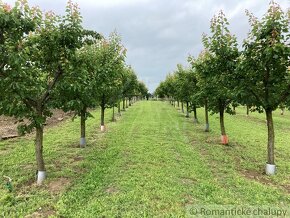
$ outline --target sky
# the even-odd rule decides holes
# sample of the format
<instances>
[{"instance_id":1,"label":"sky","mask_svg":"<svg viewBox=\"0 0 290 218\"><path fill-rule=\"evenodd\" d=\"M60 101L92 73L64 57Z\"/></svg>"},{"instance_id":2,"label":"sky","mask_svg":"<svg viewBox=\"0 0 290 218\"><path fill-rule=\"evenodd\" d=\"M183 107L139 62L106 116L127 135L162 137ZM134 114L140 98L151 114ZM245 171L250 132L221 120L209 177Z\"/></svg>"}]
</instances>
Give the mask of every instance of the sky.
<instances>
[{"instance_id":1,"label":"sky","mask_svg":"<svg viewBox=\"0 0 290 218\"><path fill-rule=\"evenodd\" d=\"M139 80L143 81L152 93L160 82L165 79L166 75L174 71L178 63L188 66L187 57L190 55L197 56L203 48L201 39L203 33L209 33L210 19L221 10L223 10L230 23L229 28L232 34L237 35L240 50L242 47L242 42L246 37L249 30L248 18L245 13L245 9L247 9L260 19L264 13L265 14L269 5L270 0L73 0L73 2L78 3L83 19L83 27L94 30L106 36L115 30L121 36L122 42L127 49L127 64L131 65L138 76ZM37 6L46 11L51 10L58 14L63 14L65 10L66 0L28 0L30 6ZM285 11L290 7L290 0L276 0ZM14 4L14 0L3 0L3 2Z\"/></svg>"}]
</instances>

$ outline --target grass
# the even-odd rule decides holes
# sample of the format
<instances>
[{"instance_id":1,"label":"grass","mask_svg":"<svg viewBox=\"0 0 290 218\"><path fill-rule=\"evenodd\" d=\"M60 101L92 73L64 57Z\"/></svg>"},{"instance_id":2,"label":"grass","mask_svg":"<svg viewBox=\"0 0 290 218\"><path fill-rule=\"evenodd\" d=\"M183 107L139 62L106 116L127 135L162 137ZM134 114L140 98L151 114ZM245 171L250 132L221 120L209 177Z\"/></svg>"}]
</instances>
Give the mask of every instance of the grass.
<instances>
[{"instance_id":1,"label":"grass","mask_svg":"<svg viewBox=\"0 0 290 218\"><path fill-rule=\"evenodd\" d=\"M96 118L87 120L87 136L88 143L86 149L80 149L78 144L80 135L79 118L72 122L71 120L67 120L53 128L45 129L44 138L44 156L48 174L48 178L43 187L38 187L34 184L36 169L34 147L34 134L18 138L0 142L0 171L1 179L0 194L0 216L9 217L19 217L36 212L47 214L54 210L58 198L59 193L65 190L66 186L62 187L57 187L60 191L54 191L55 187L50 187L57 181L70 183L87 170L85 167L86 162L85 157L100 148L94 145L100 146L104 134L100 133L99 128L100 121L99 116L99 111L92 112ZM2 174L11 177L14 190L12 193L7 192L2 181ZM106 122L109 122L111 110L106 111ZM108 128L116 124L112 123Z\"/></svg>"},{"instance_id":2,"label":"grass","mask_svg":"<svg viewBox=\"0 0 290 218\"><path fill-rule=\"evenodd\" d=\"M105 134L99 133L98 126L99 121L92 119L88 121L88 146L84 149L77 148L79 136L79 122L68 121L47 131L45 135L45 154L48 173L48 179L43 187L38 187L32 184L34 164L33 142L32 137L14 139L0 143L0 169L2 174L12 176L15 188L14 192L8 193L4 188L0 188L0 203L6 216L44 215L56 217L186 217L186 206L202 204L288 206L290 202L290 173L290 147L287 143L290 139L290 114L286 113L283 117L276 111L274 117L276 132L276 161L278 172L276 176L270 177L262 173L266 160L266 142L267 136L265 119L262 114L253 113L246 117L244 108L238 108L235 116L226 116L226 129L230 138L229 146L219 145L219 121L216 115L210 117L211 133L203 133L203 109L198 110L200 124L193 125L192 118L185 118L182 113L165 102L150 101L137 103L132 107L115 123L108 123L108 130ZM98 116L98 112L93 113ZM61 180L61 184L56 183Z\"/></svg>"}]
</instances>

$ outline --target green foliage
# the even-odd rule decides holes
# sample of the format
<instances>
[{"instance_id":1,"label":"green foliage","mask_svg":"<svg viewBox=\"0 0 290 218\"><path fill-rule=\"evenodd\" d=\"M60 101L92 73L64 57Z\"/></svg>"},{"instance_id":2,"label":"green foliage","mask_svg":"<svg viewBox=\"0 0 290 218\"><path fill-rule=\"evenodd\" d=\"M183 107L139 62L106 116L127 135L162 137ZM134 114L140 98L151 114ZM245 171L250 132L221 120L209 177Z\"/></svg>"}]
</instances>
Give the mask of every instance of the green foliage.
<instances>
[{"instance_id":1,"label":"green foliage","mask_svg":"<svg viewBox=\"0 0 290 218\"><path fill-rule=\"evenodd\" d=\"M121 78L122 84L122 91L121 96L124 100L124 98L129 98L130 100L133 96L137 96L139 93L139 85L136 73L135 73L133 68L131 66L127 66L123 69L122 74L122 80Z\"/></svg>"},{"instance_id":2,"label":"green foliage","mask_svg":"<svg viewBox=\"0 0 290 218\"><path fill-rule=\"evenodd\" d=\"M76 115L81 115L81 113L85 111L85 118L89 117L90 113L85 109L96 107L98 104L98 100L96 96L96 73L95 65L98 53L92 49L102 38L99 34L93 31L83 30L82 35L82 47L76 50L76 54L71 62L70 67L70 72L66 75L66 79L57 85L55 96L58 100L56 103L57 106L65 111L74 111Z\"/></svg>"},{"instance_id":3,"label":"green foliage","mask_svg":"<svg viewBox=\"0 0 290 218\"><path fill-rule=\"evenodd\" d=\"M146 86L144 82L140 81L138 81L138 93L139 91L138 95L142 97L140 98L146 98L144 97L148 98L149 94L148 92L148 88Z\"/></svg>"},{"instance_id":4,"label":"green foliage","mask_svg":"<svg viewBox=\"0 0 290 218\"><path fill-rule=\"evenodd\" d=\"M213 17L210 28L211 30L211 36L203 35L203 43L206 49L205 58L203 59L210 65L201 67L204 68L198 72L204 74L201 78L207 77L207 86L206 90L208 91L209 87L212 94L207 94L209 102L209 109L214 113L218 113L221 109L224 110L231 111L229 106L234 97L232 90L234 86L233 87L234 78L234 74L236 67L236 60L239 54L237 47L236 37L231 34L228 28L229 24L223 12L221 10L218 15ZM210 54L206 54L207 52Z\"/></svg>"},{"instance_id":5,"label":"green foliage","mask_svg":"<svg viewBox=\"0 0 290 218\"><path fill-rule=\"evenodd\" d=\"M176 83L177 99L183 102L190 102L194 104L198 104L198 97L196 94L198 91L196 72L192 69L186 69L179 64L177 66L177 70L175 71L176 77Z\"/></svg>"},{"instance_id":6,"label":"green foliage","mask_svg":"<svg viewBox=\"0 0 290 218\"><path fill-rule=\"evenodd\" d=\"M4 113L11 115L17 113L22 117L26 112L25 105L19 102L19 97L14 93L22 95L22 91L20 85L17 81L19 81L18 72L22 71L22 66L26 64L27 58L25 52L29 50L23 46L25 40L29 32L35 29L39 15L38 11L30 8L25 2L17 1L14 7L12 7L0 1L0 80L1 84L0 89L0 114Z\"/></svg>"},{"instance_id":7,"label":"green foliage","mask_svg":"<svg viewBox=\"0 0 290 218\"><path fill-rule=\"evenodd\" d=\"M161 81L159 85L155 90L154 92L154 96L158 97L163 98L166 96L165 83L164 81Z\"/></svg>"},{"instance_id":8,"label":"green foliage","mask_svg":"<svg viewBox=\"0 0 290 218\"><path fill-rule=\"evenodd\" d=\"M2 89L7 91L2 96L0 103L0 113L21 119L25 118L30 120L30 124L20 129L30 132L34 127L43 125L47 117L51 115L50 110L53 104L53 99L51 97L57 83L65 77L70 70L70 62L74 56L76 48L80 46L79 38L82 30L81 25L81 19L77 7L71 3L68 4L65 17L57 16L50 12L42 14L40 9L30 8L25 3L20 3L25 5L19 6L24 11L25 19L31 23L28 27L34 27L34 30L30 28L24 29L23 33L19 35L18 40L15 45L19 49L9 54L9 58L16 60L8 62L1 70ZM11 11L21 10L16 8ZM20 30L23 28L13 27ZM12 28L10 34L14 33Z\"/></svg>"},{"instance_id":9,"label":"green foliage","mask_svg":"<svg viewBox=\"0 0 290 218\"><path fill-rule=\"evenodd\" d=\"M211 67L211 53L207 50L203 50L199 55L197 59L194 59L191 55L188 59L188 62L192 65L192 69L197 72L196 73L196 84L198 88L198 89L195 93L196 98L200 99L200 101L203 101L209 97L207 96L213 96L215 95L214 88L213 90L208 75L210 73Z\"/></svg>"},{"instance_id":10,"label":"green foliage","mask_svg":"<svg viewBox=\"0 0 290 218\"><path fill-rule=\"evenodd\" d=\"M253 97L245 99L247 103L260 108L274 110L281 104L285 102L290 93L290 75L288 70L290 53L289 42L290 38L289 29L289 20L286 13L284 13L278 4L271 2L268 12L263 17L260 21L247 11L252 28L247 39L243 44L244 50L239 59L239 68L237 72L237 77L239 81L238 86L238 90L242 96L246 96L250 95Z\"/></svg>"},{"instance_id":11,"label":"green foliage","mask_svg":"<svg viewBox=\"0 0 290 218\"><path fill-rule=\"evenodd\" d=\"M94 77L96 97L99 101L103 103L105 107L110 107L117 102L119 91L121 89L122 83L121 79L122 77L122 71L124 66L124 62L126 55L126 49L122 46L120 37L115 33L110 35L109 39L102 39L96 44L91 47L89 52L92 56L92 60Z\"/></svg>"},{"instance_id":12,"label":"green foliage","mask_svg":"<svg viewBox=\"0 0 290 218\"><path fill-rule=\"evenodd\" d=\"M172 73L174 74L168 74L166 77L165 81L161 84L160 88L157 88L157 90L156 94L160 95L159 97L163 96L172 99L170 100L177 99L178 96L177 95L176 78L176 74Z\"/></svg>"}]
</instances>

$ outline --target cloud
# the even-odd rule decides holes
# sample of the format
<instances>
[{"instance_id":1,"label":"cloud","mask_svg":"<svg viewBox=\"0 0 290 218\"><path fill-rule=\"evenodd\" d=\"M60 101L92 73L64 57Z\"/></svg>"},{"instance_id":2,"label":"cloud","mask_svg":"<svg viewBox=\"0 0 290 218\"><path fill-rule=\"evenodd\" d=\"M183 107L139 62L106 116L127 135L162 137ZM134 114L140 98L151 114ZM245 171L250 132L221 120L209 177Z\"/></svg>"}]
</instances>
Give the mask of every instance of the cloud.
<instances>
[{"instance_id":1,"label":"cloud","mask_svg":"<svg viewBox=\"0 0 290 218\"><path fill-rule=\"evenodd\" d=\"M260 18L266 11L268 7L269 1L261 0L198 0L134 0L77 0L80 7L83 18L84 26L89 29L93 29L107 36L115 29L121 35L123 43L128 50L127 57L127 62L134 68L140 79L144 81L152 92L161 80L165 80L166 74L173 71L178 63L186 65L187 56L190 54L197 56L203 47L201 40L202 33L209 33L210 18L222 8L230 22L230 31L237 36L241 49L241 42L246 36L249 30L248 19L245 14L245 9L248 9ZM65 9L66 1L64 0L53 1L49 0L29 0L30 5L37 5L46 10L53 10L59 13L64 13ZM277 1L285 10L289 5L289 0L279 0ZM10 0L8 2L14 2Z\"/></svg>"},{"instance_id":2,"label":"cloud","mask_svg":"<svg viewBox=\"0 0 290 218\"><path fill-rule=\"evenodd\" d=\"M134 5L138 5L149 2L147 1L149 0L86 0L85 2L80 0L77 1L81 4L85 3L87 5L85 6L100 8L109 8L123 6L129 7Z\"/></svg>"}]
</instances>

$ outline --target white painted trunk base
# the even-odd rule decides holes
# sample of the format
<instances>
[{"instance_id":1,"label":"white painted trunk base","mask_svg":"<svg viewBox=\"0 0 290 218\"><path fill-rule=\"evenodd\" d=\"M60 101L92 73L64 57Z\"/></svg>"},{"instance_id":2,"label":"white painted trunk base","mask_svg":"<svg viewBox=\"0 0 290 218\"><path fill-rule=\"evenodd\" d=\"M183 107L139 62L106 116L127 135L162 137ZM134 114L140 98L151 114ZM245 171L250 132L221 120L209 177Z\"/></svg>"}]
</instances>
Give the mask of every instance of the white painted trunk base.
<instances>
[{"instance_id":1,"label":"white painted trunk base","mask_svg":"<svg viewBox=\"0 0 290 218\"><path fill-rule=\"evenodd\" d=\"M85 147L86 143L86 139L83 137L81 137L80 140L80 147Z\"/></svg>"},{"instance_id":2,"label":"white painted trunk base","mask_svg":"<svg viewBox=\"0 0 290 218\"><path fill-rule=\"evenodd\" d=\"M105 131L105 126L103 125L101 125L101 130L102 132Z\"/></svg>"},{"instance_id":3,"label":"white painted trunk base","mask_svg":"<svg viewBox=\"0 0 290 218\"><path fill-rule=\"evenodd\" d=\"M269 175L274 175L276 171L276 165L270 164L266 164L266 174Z\"/></svg>"},{"instance_id":4,"label":"white painted trunk base","mask_svg":"<svg viewBox=\"0 0 290 218\"><path fill-rule=\"evenodd\" d=\"M44 171L38 171L37 178L37 185L41 185L42 184L46 177L46 172Z\"/></svg>"}]
</instances>

